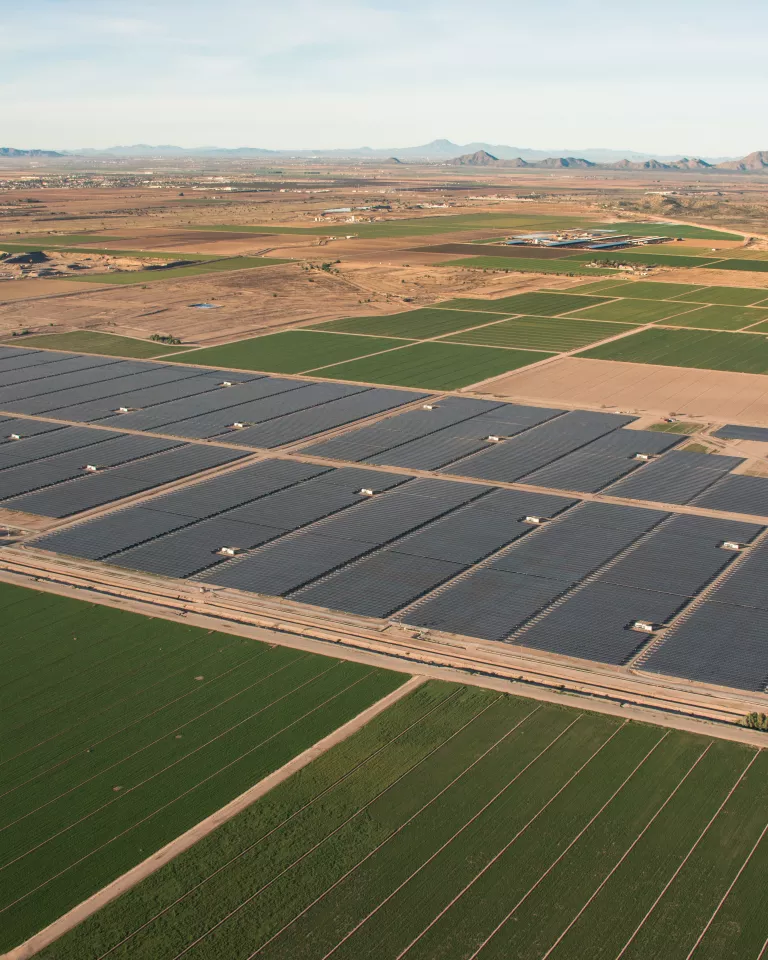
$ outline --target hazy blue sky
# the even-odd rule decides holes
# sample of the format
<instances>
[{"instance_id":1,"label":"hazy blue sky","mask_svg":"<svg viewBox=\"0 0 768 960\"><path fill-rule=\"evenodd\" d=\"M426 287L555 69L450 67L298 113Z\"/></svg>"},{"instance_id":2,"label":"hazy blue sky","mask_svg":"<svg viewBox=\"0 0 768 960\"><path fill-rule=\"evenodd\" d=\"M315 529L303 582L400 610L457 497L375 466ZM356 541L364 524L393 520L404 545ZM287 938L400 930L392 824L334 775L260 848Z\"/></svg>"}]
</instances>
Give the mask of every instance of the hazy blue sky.
<instances>
[{"instance_id":1,"label":"hazy blue sky","mask_svg":"<svg viewBox=\"0 0 768 960\"><path fill-rule=\"evenodd\" d=\"M264 147L407 146L443 136L461 143L476 140L539 148L613 147L668 154L737 155L768 146L768 4L762 0L648 0L636 4L613 0L197 0L37 0L32 4L0 0L0 145L72 148L134 142Z\"/></svg>"}]
</instances>

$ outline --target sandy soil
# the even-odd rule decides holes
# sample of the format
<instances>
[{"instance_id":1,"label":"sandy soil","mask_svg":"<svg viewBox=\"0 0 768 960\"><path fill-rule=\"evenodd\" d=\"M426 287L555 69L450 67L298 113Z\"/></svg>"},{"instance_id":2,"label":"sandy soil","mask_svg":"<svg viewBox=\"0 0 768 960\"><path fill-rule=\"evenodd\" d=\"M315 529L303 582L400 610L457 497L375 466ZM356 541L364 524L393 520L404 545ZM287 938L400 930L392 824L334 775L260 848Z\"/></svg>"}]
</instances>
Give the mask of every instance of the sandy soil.
<instances>
[{"instance_id":1,"label":"sandy soil","mask_svg":"<svg viewBox=\"0 0 768 960\"><path fill-rule=\"evenodd\" d=\"M617 409L666 415L672 413L685 414L694 418L710 418L718 421L761 425L768 424L768 377L750 374L565 357L530 370L524 368L488 382L475 392L526 402Z\"/></svg>"}]
</instances>

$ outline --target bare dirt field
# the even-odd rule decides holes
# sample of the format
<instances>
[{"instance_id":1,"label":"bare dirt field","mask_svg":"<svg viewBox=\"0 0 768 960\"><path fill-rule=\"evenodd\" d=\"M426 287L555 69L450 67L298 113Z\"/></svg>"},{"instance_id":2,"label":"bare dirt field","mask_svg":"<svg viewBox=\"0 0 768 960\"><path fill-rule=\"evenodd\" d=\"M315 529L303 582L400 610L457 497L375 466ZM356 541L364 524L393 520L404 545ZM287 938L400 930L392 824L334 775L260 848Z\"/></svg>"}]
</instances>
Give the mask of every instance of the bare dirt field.
<instances>
[{"instance_id":1,"label":"bare dirt field","mask_svg":"<svg viewBox=\"0 0 768 960\"><path fill-rule=\"evenodd\" d=\"M525 368L503 376L482 386L478 392L512 400L558 405L617 408L634 412L647 412L662 415L677 413L696 418L709 418L722 422L761 424L768 422L768 377L760 375L565 357L529 370Z\"/></svg>"}]
</instances>

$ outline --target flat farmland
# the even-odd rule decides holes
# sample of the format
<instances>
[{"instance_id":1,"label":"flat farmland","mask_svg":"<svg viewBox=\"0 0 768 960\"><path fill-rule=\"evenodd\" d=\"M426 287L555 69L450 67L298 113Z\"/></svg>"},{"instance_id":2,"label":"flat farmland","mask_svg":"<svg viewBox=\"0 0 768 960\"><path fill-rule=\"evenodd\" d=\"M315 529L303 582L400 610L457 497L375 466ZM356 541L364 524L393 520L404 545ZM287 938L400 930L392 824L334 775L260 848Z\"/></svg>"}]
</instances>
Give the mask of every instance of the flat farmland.
<instances>
[{"instance_id":1,"label":"flat farmland","mask_svg":"<svg viewBox=\"0 0 768 960\"><path fill-rule=\"evenodd\" d=\"M619 282L615 285L601 285L600 294L609 297L619 297L637 299L653 299L666 300L685 296L690 299L694 299L708 289L707 287L678 283L655 281L642 280ZM590 285L581 289L591 293L594 288ZM708 303L706 298L695 302Z\"/></svg>"},{"instance_id":2,"label":"flat farmland","mask_svg":"<svg viewBox=\"0 0 768 960\"><path fill-rule=\"evenodd\" d=\"M327 364L332 364L404 345L409 341L388 338L362 337L304 330L282 332L189 352L177 357L176 361L238 369L279 373L298 373Z\"/></svg>"},{"instance_id":3,"label":"flat farmland","mask_svg":"<svg viewBox=\"0 0 768 960\"><path fill-rule=\"evenodd\" d=\"M768 272L768 260L758 259L737 259L726 259L718 261L714 264L707 264L707 269L729 270L758 272Z\"/></svg>"},{"instance_id":4,"label":"flat farmland","mask_svg":"<svg viewBox=\"0 0 768 960\"><path fill-rule=\"evenodd\" d=\"M665 321L667 325L674 326L694 327L724 330L738 330L753 326L768 318L768 307L762 309L758 307L722 305L709 305L697 307L684 313L671 316Z\"/></svg>"},{"instance_id":5,"label":"flat farmland","mask_svg":"<svg viewBox=\"0 0 768 960\"><path fill-rule=\"evenodd\" d=\"M632 329L631 325L539 317L516 317L447 337L446 341L490 346L513 347L559 352L574 350L604 339L628 332Z\"/></svg>"},{"instance_id":6,"label":"flat farmland","mask_svg":"<svg viewBox=\"0 0 768 960\"><path fill-rule=\"evenodd\" d=\"M721 960L758 960L768 936L768 916L758 895L768 860L768 753L743 746L433 680L411 694L42 953L43 960L157 960L239 958L309 960L517 958L521 960L584 960L717 958Z\"/></svg>"},{"instance_id":7,"label":"flat farmland","mask_svg":"<svg viewBox=\"0 0 768 960\"><path fill-rule=\"evenodd\" d=\"M680 301L690 301L739 306L757 304L763 301L768 301L768 289L729 287L714 287L698 288L694 293L686 293L675 298Z\"/></svg>"},{"instance_id":8,"label":"flat farmland","mask_svg":"<svg viewBox=\"0 0 768 960\"><path fill-rule=\"evenodd\" d=\"M464 345L433 341L418 343L406 348L327 367L317 371L317 375L329 378L399 386L410 386L428 389L457 389L546 358L550 354L531 351Z\"/></svg>"},{"instance_id":9,"label":"flat farmland","mask_svg":"<svg viewBox=\"0 0 768 960\"><path fill-rule=\"evenodd\" d=\"M568 316L580 318L609 321L619 323L650 323L666 319L695 309L695 304L675 302L626 299L622 299L575 311Z\"/></svg>"},{"instance_id":10,"label":"flat farmland","mask_svg":"<svg viewBox=\"0 0 768 960\"><path fill-rule=\"evenodd\" d=\"M1 652L3 687L3 797L0 806L0 950L14 946L145 858L401 684L405 676L350 663L1 584L0 601L4 625Z\"/></svg>"},{"instance_id":11,"label":"flat farmland","mask_svg":"<svg viewBox=\"0 0 768 960\"><path fill-rule=\"evenodd\" d=\"M609 301L610 297L578 296L570 293L548 292L532 292L513 295L495 300L459 299L448 301L438 305L442 309L477 309L509 315L534 315L551 317L588 307L594 307ZM472 305L463 308L462 304Z\"/></svg>"},{"instance_id":12,"label":"flat farmland","mask_svg":"<svg viewBox=\"0 0 768 960\"><path fill-rule=\"evenodd\" d=\"M480 325L498 320L498 316L494 313L461 311L446 309L424 308L387 316L351 317L332 321L317 325L313 329L378 336L389 336L417 340L431 338L466 328Z\"/></svg>"},{"instance_id":13,"label":"flat farmland","mask_svg":"<svg viewBox=\"0 0 768 960\"><path fill-rule=\"evenodd\" d=\"M571 257L568 262L594 262L610 264L617 263L634 263L674 267L704 267L719 262L716 257L701 257L661 252L661 248L654 248L652 252L640 252L621 250L610 252L591 251Z\"/></svg>"},{"instance_id":14,"label":"flat farmland","mask_svg":"<svg viewBox=\"0 0 768 960\"><path fill-rule=\"evenodd\" d=\"M768 341L765 337L749 334L694 330L672 329L646 329L626 338L593 348L582 355L587 358L710 369L762 374L768 373Z\"/></svg>"},{"instance_id":15,"label":"flat farmland","mask_svg":"<svg viewBox=\"0 0 768 960\"><path fill-rule=\"evenodd\" d=\"M91 353L121 357L127 357L140 359L160 357L168 353L175 353L185 348L181 345L170 346L155 341L143 340L100 332L84 330L61 334L48 334L26 337L18 342L20 346L67 351Z\"/></svg>"},{"instance_id":16,"label":"flat farmland","mask_svg":"<svg viewBox=\"0 0 768 960\"><path fill-rule=\"evenodd\" d=\"M578 261L537 259L532 258L515 260L507 257L479 256L443 262L439 265L444 266L494 270L571 275L576 276L606 276L619 272L610 268L598 268L592 267Z\"/></svg>"}]
</instances>

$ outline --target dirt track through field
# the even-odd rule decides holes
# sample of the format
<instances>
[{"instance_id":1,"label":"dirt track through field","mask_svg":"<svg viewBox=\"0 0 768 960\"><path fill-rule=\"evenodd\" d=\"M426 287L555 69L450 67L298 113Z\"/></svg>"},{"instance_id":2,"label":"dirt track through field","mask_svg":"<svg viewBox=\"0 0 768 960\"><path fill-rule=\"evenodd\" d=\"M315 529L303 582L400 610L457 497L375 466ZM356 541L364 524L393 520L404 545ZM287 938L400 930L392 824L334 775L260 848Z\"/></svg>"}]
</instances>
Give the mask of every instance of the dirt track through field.
<instances>
[{"instance_id":1,"label":"dirt track through field","mask_svg":"<svg viewBox=\"0 0 768 960\"><path fill-rule=\"evenodd\" d=\"M266 777L235 799L205 819L57 920L24 943L5 954L3 960L27 960L106 905L129 890L193 845L233 818L278 785L360 729L371 720L424 683L427 678L423 676L413 676L398 688Z\"/></svg>"}]
</instances>

